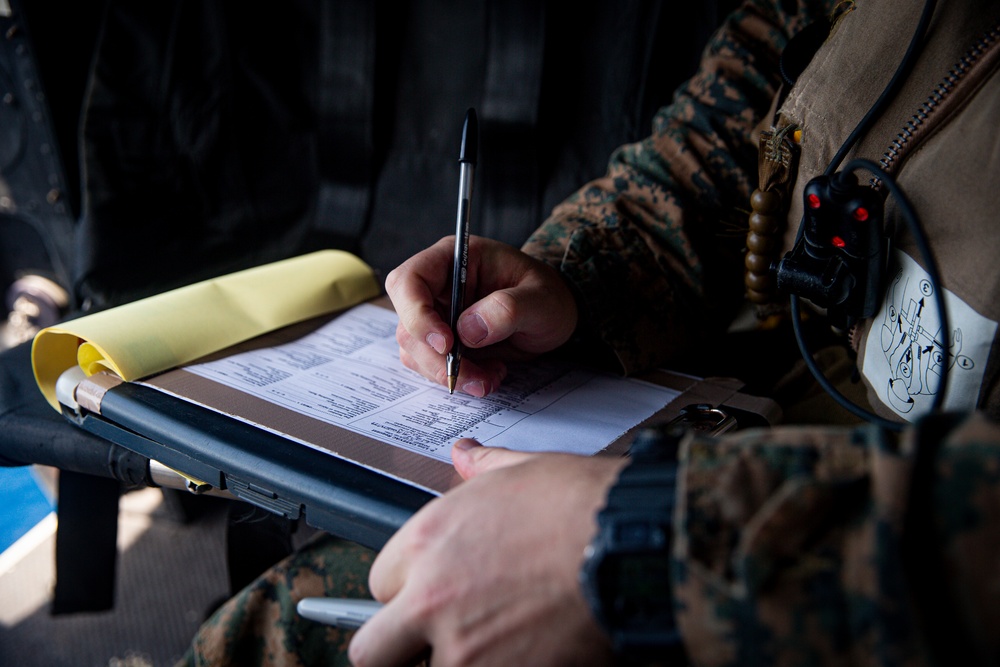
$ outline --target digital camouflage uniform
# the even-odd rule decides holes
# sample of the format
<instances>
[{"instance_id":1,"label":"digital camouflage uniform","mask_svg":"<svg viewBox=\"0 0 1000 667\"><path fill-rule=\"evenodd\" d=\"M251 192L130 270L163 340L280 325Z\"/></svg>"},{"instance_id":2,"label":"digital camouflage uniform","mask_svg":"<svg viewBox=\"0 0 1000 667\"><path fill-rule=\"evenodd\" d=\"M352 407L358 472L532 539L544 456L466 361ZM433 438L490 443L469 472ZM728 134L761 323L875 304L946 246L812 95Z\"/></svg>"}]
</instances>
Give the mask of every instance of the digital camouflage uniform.
<instances>
[{"instance_id":1,"label":"digital camouflage uniform","mask_svg":"<svg viewBox=\"0 0 1000 667\"><path fill-rule=\"evenodd\" d=\"M585 186L554 210L552 217L524 244L525 251L557 267L575 290L589 329L613 350L625 373L661 365L703 338L714 334L732 319L743 298L743 249L745 245L750 193L756 185L758 151L752 133L764 117L779 86L778 58L790 35L829 12L834 3L804 0L800 2L747 2L729 17L707 46L698 73L676 92L673 103L657 112L651 137L620 148L611 158L607 175Z\"/></svg>"},{"instance_id":2,"label":"digital camouflage uniform","mask_svg":"<svg viewBox=\"0 0 1000 667\"><path fill-rule=\"evenodd\" d=\"M897 437L872 426L792 426L741 432L718 439L694 437L683 445L673 561L675 608L691 663L702 665L851 665L997 664L1000 654L1000 502L1000 438L996 354L981 362L982 388L963 412L926 417ZM856 7L833 32L824 59L863 21L887 33L859 46L898 46L874 75L866 73L865 57L853 56L859 88L827 86L825 92L837 115L860 114L872 104L868 96L898 62L920 10L902 0L861 0L857 3L750 1L729 17L707 46L700 70L657 115L651 137L615 151L606 176L587 185L559 207L523 248L557 268L574 290L582 315L579 341L602 344L626 373L670 364L723 333L744 300L744 262L750 194L758 185L758 136L773 123L797 123L802 130L801 186L842 139L826 138L813 101L791 95L779 114L771 107L779 88L778 59L790 35L841 6ZM312 638L329 630L307 629L291 609L305 595L347 595L352 586L327 575L349 570L361 582L368 561L347 565L345 548L321 542L284 562L223 607L199 634L187 664L228 664L221 655L246 657L240 664L331 664L343 638L334 633L325 648ZM1000 307L996 229L984 228L991 192L957 201L944 187L926 190L905 181L905 168L899 181L935 219L934 197L947 200L961 211L960 229L981 251L972 273L983 277L981 295L968 288L961 296L995 322ZM935 59L947 58L985 24L1000 19L1000 2L938 3L945 17L932 25L927 59L918 62L917 84L938 78ZM997 148L995 105L992 128L976 123L974 139L986 147L965 146L995 183ZM923 146L924 156L940 154L954 172L947 150L957 143L946 128ZM932 218L931 232L950 267L960 263ZM961 267L944 271L945 285L968 286ZM837 357L841 361L856 354L865 329ZM835 421L832 414L813 409L811 423ZM979 101L998 86L978 83ZM961 108L975 120L975 103ZM924 167L917 155L912 173Z\"/></svg>"},{"instance_id":3,"label":"digital camouflage uniform","mask_svg":"<svg viewBox=\"0 0 1000 667\"><path fill-rule=\"evenodd\" d=\"M265 665L269 667L309 667L315 665L348 666L347 647L352 633L301 618L295 608L299 599L312 596L371 598L367 583L368 571L374 556L371 550L320 532L292 555L280 562L222 605L202 627L179 665L246 667L250 665Z\"/></svg>"},{"instance_id":4,"label":"digital camouflage uniform","mask_svg":"<svg viewBox=\"0 0 1000 667\"><path fill-rule=\"evenodd\" d=\"M977 169L992 184L1000 167L998 127L1000 2L939 3L920 60L882 116L851 154L877 160L892 145L896 179L919 213L947 286L973 314L965 323L985 321L972 399L948 405L964 411L923 419L897 437L873 427L785 427L689 441L681 451L681 485L673 567L677 616L690 660L697 665L852 665L997 664L1000 654L1000 442L996 327L1000 297L995 190L975 188ZM884 86L903 53L920 13L915 3L862 0L840 22L775 114L766 102L776 91L773 70L781 37L808 22L763 3L748 3L728 23L738 38L711 45L703 69L657 117L652 137L616 152L607 176L581 189L527 242L525 250L557 267L575 289L585 319L585 333L611 347L625 372L669 362L726 322L743 295L741 252L746 238L747 200L758 185L756 139L760 127L795 125L802 131L798 177L789 200L788 222L801 218L801 191L807 179L818 174ZM877 356L879 336L886 350L912 325L892 310L925 306L891 303L892 329L875 317L851 331L851 353ZM894 240L914 260L921 259L905 229ZM963 340L961 326L950 332L953 355ZM903 226L890 199L886 211L888 223ZM784 229L785 250L791 247L797 224ZM955 76L954 63L972 64L969 75ZM873 400L873 409L887 417L899 417ZM865 377L869 398L878 399L877 387ZM950 374L960 380L964 369L954 365ZM731 55L750 66L733 66Z\"/></svg>"},{"instance_id":5,"label":"digital camouflage uniform","mask_svg":"<svg viewBox=\"0 0 1000 667\"><path fill-rule=\"evenodd\" d=\"M970 417L935 417L897 442L872 425L855 429L810 427L752 430L722 439L697 438L685 444L674 559L675 608L690 659L696 665L995 665L1000 657L1000 636L995 630L1000 619L1000 453L997 425L978 413Z\"/></svg>"}]
</instances>

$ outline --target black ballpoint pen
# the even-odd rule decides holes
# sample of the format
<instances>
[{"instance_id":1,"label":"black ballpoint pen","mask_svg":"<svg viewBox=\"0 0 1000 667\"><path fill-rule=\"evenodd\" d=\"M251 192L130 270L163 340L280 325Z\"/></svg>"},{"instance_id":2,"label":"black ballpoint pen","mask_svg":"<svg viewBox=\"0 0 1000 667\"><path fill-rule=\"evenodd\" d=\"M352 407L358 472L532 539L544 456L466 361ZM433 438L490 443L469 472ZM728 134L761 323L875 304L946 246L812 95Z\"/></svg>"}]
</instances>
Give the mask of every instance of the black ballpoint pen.
<instances>
[{"instance_id":1,"label":"black ballpoint pen","mask_svg":"<svg viewBox=\"0 0 1000 667\"><path fill-rule=\"evenodd\" d=\"M452 294L450 318L450 325L453 335L453 345L446 357L447 371L447 378L449 393L453 393L457 382L462 354L462 349L457 330L458 317L464 309L465 288L467 276L469 237L469 222L474 173L477 159L478 145L478 123L475 109L469 108L464 121L459 161L460 165L459 195L452 282Z\"/></svg>"}]
</instances>

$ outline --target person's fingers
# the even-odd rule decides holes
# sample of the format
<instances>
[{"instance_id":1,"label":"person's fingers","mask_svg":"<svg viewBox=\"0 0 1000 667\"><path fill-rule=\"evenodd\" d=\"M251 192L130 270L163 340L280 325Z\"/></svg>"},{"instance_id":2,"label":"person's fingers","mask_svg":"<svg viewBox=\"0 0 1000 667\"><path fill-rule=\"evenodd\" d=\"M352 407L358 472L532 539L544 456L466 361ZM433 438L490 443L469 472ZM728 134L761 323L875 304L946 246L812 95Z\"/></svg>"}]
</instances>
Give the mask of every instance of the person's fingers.
<instances>
[{"instance_id":1,"label":"person's fingers","mask_svg":"<svg viewBox=\"0 0 1000 667\"><path fill-rule=\"evenodd\" d=\"M462 362L456 385L456 390L477 398L482 398L496 390L500 385L506 374L506 365L497 360L485 360L482 366L467 359ZM433 382L442 386L447 386L447 375L445 366L437 363L437 359L432 359L432 366L422 366L410 353L400 350L400 359L404 366L424 376Z\"/></svg>"},{"instance_id":2,"label":"person's fingers","mask_svg":"<svg viewBox=\"0 0 1000 667\"><path fill-rule=\"evenodd\" d=\"M474 440L469 438L457 440L452 449L452 458L454 466L463 479L467 480L488 471L519 464L533 457L531 453L515 451L497 447L486 447Z\"/></svg>"},{"instance_id":3,"label":"person's fingers","mask_svg":"<svg viewBox=\"0 0 1000 667\"><path fill-rule=\"evenodd\" d=\"M493 291L467 308L458 320L457 331L463 343L471 348L480 348L508 341L517 350L533 354L550 351L565 343L572 335L577 323L577 315L575 303L567 287L555 273L539 263L534 269L539 274L527 277L515 286Z\"/></svg>"},{"instance_id":4,"label":"person's fingers","mask_svg":"<svg viewBox=\"0 0 1000 667\"><path fill-rule=\"evenodd\" d=\"M429 648L423 631L412 618L403 617L403 610L411 607L398 602L390 601L361 627L354 635L349 646L348 655L351 662L355 667L394 667L398 665L414 664Z\"/></svg>"},{"instance_id":5,"label":"person's fingers","mask_svg":"<svg viewBox=\"0 0 1000 667\"><path fill-rule=\"evenodd\" d=\"M479 398L484 397L499 389L507 373L507 366L502 360L494 358L475 358L465 355L461 364L457 381L456 388L466 394Z\"/></svg>"},{"instance_id":6,"label":"person's fingers","mask_svg":"<svg viewBox=\"0 0 1000 667\"><path fill-rule=\"evenodd\" d=\"M440 384L445 384L446 370L445 357L424 343L414 338L401 322L397 327L396 336L401 361L406 367L419 373L434 382Z\"/></svg>"},{"instance_id":7,"label":"person's fingers","mask_svg":"<svg viewBox=\"0 0 1000 667\"><path fill-rule=\"evenodd\" d=\"M480 298L460 316L456 328L465 348L456 387L462 392L480 398L496 390L506 375L506 361L521 359L554 349L569 339L575 329L578 315L575 302L566 284L554 269L508 245L474 236L470 241L473 250L467 290ZM447 237L403 263L386 278L386 289L399 316L397 335L401 358L406 366L443 386L447 386L446 356L453 343L455 334L442 316L450 298L448 272L453 260L453 237Z\"/></svg>"},{"instance_id":8,"label":"person's fingers","mask_svg":"<svg viewBox=\"0 0 1000 667\"><path fill-rule=\"evenodd\" d=\"M369 570L368 581L370 591L373 597L380 602L387 603L398 595L406 581L413 558L410 550L412 546L411 535L426 523L433 528L436 509L441 499L435 499L426 505L397 531L390 538L379 552Z\"/></svg>"},{"instance_id":9,"label":"person's fingers","mask_svg":"<svg viewBox=\"0 0 1000 667\"><path fill-rule=\"evenodd\" d=\"M578 588L579 559L594 531L593 516L625 459L554 454L529 454L479 446L474 440L462 440L452 449L456 466L471 478L426 505L389 539L371 567L368 584L374 597L387 605L356 633L348 655L362 667L407 664L433 647L432 658L443 664L466 664L477 659L484 664L533 664L528 656L540 655L539 664L582 664L585 657L608 646L597 630ZM558 618L560 623L539 627L538 618ZM522 558L534 548L532 559Z\"/></svg>"},{"instance_id":10,"label":"person's fingers","mask_svg":"<svg viewBox=\"0 0 1000 667\"><path fill-rule=\"evenodd\" d=\"M400 323L414 341L418 341L440 355L444 355L452 344L452 333L449 326L442 318L438 310L439 301L444 298L448 283L452 254L450 248L453 243L453 237L442 239L437 243L410 258L387 275L385 283L386 291L399 317Z\"/></svg>"},{"instance_id":11,"label":"person's fingers","mask_svg":"<svg viewBox=\"0 0 1000 667\"><path fill-rule=\"evenodd\" d=\"M492 358L474 359L465 355L461 364L456 386L457 390L470 395L481 398L495 391L506 377L507 369L506 365L502 360ZM397 330L397 341L400 347L399 356L404 366L420 374L439 385L447 386L447 372L445 359L423 345L417 344L401 325Z\"/></svg>"}]
</instances>

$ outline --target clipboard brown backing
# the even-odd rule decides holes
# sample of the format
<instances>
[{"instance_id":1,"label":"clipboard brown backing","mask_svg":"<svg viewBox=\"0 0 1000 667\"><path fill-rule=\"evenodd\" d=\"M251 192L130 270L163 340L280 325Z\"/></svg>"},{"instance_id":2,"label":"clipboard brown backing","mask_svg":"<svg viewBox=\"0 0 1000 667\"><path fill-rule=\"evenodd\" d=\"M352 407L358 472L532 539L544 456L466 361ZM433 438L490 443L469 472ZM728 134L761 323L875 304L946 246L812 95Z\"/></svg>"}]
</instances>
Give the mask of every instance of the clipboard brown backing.
<instances>
[{"instance_id":1,"label":"clipboard brown backing","mask_svg":"<svg viewBox=\"0 0 1000 667\"><path fill-rule=\"evenodd\" d=\"M289 442L287 446L309 446L436 494L444 493L462 481L450 464L311 418L264 400L218 384L200 376L178 369L150 378L145 383L230 416L276 431L300 442ZM608 445L599 455L625 455L636 430L648 425L668 421L676 417L685 406L696 404L725 405L758 414L772 424L777 418L777 407L773 402L739 393L741 382L727 378L701 379L661 370L642 378L679 391L680 395L659 411Z\"/></svg>"},{"instance_id":2,"label":"clipboard brown backing","mask_svg":"<svg viewBox=\"0 0 1000 667\"><path fill-rule=\"evenodd\" d=\"M181 369L176 369L147 379L143 383L285 436L297 442L295 446L308 446L436 494L443 493L462 480L449 463L397 447L367 436L312 418ZM669 420L677 416L684 407L693 404L725 405L761 415L769 424L777 420L777 404L738 393L743 383L729 378L698 378L662 370L645 374L641 379L682 392L679 396L653 415L612 442L599 453L605 455L624 455L637 429L646 425ZM277 345L299 338L332 318L325 317L271 333L207 358L212 359L244 351ZM391 308L386 298L374 301L382 307Z\"/></svg>"},{"instance_id":3,"label":"clipboard brown backing","mask_svg":"<svg viewBox=\"0 0 1000 667\"><path fill-rule=\"evenodd\" d=\"M256 505L292 519L303 518L312 526L377 549L423 504L460 481L451 465L298 414L179 369L139 381L97 388L97 404L76 414L64 407L64 415L74 424L146 457ZM773 424L781 418L775 402L741 393L742 382L728 378L700 378L658 370L640 378L680 391L680 396L605 448L599 455L625 455L637 428L674 419L684 407L693 404L724 406L760 417L759 422ZM246 350L277 345L304 335L329 320L329 316L276 331L205 358L212 359ZM310 446L247 422L267 423ZM91 383L101 379L82 381L80 389ZM386 298L374 302L388 308Z\"/></svg>"}]
</instances>

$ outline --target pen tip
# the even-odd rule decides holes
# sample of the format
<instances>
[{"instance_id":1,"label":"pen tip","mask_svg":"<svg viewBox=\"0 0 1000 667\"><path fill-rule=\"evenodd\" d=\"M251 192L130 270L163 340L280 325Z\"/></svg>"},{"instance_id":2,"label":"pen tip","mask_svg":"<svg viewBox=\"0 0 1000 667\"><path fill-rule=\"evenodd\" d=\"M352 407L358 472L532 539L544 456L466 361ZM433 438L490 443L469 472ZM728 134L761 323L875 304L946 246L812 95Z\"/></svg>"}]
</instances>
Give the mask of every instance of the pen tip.
<instances>
[{"instance_id":1,"label":"pen tip","mask_svg":"<svg viewBox=\"0 0 1000 667\"><path fill-rule=\"evenodd\" d=\"M449 394L453 394L456 385L457 379L455 376L448 376L447 380L448 386Z\"/></svg>"}]
</instances>

